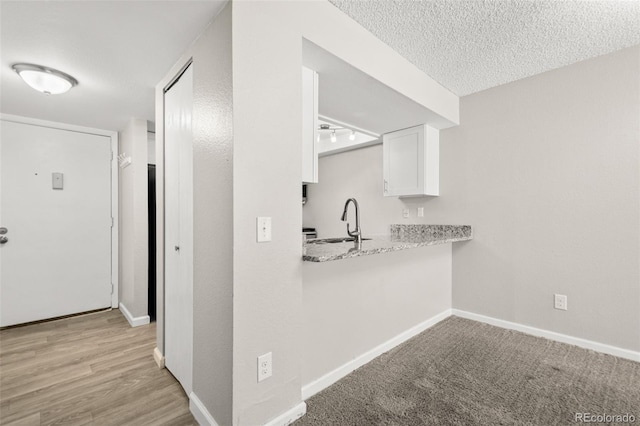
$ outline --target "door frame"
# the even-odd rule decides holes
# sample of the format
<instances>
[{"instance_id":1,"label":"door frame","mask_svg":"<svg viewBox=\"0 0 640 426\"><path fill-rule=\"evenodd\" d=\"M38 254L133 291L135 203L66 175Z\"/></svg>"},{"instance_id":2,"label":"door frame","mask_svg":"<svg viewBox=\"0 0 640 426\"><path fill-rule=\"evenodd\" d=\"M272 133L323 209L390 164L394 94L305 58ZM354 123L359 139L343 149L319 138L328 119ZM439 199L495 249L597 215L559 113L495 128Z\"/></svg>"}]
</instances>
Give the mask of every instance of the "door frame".
<instances>
[{"instance_id":1,"label":"door frame","mask_svg":"<svg viewBox=\"0 0 640 426\"><path fill-rule=\"evenodd\" d=\"M0 120L4 121L24 124L95 135L109 137L111 142L111 215L112 219L111 238L111 282L112 286L111 303L111 308L118 308L119 304L118 292L119 286L118 262L119 256L119 248L118 195L118 162L114 160L118 151L118 133L115 131L111 131L80 126L14 115L0 113Z\"/></svg>"}]
</instances>

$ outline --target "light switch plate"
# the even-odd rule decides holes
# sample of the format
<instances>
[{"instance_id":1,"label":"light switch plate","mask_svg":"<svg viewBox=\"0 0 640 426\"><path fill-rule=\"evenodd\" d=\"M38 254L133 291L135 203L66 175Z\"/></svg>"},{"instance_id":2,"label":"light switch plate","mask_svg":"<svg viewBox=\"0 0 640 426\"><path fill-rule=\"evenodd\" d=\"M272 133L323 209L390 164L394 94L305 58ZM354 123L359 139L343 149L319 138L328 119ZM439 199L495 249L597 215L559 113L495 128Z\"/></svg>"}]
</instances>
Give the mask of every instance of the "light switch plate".
<instances>
[{"instance_id":1,"label":"light switch plate","mask_svg":"<svg viewBox=\"0 0 640 426\"><path fill-rule=\"evenodd\" d=\"M52 175L52 188L55 189L63 189L63 173L57 172L53 172Z\"/></svg>"},{"instance_id":2,"label":"light switch plate","mask_svg":"<svg viewBox=\"0 0 640 426\"><path fill-rule=\"evenodd\" d=\"M271 225L271 217L257 217L256 228L257 242L266 242L271 241L272 236Z\"/></svg>"}]
</instances>

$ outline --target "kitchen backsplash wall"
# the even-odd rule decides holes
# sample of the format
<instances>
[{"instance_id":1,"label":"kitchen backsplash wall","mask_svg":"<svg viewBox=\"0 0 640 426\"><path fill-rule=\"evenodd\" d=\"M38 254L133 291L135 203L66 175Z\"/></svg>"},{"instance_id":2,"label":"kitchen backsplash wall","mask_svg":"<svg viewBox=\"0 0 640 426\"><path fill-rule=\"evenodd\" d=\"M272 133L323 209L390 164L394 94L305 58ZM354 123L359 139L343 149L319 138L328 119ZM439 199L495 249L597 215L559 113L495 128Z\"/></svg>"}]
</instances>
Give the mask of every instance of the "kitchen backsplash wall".
<instances>
[{"instance_id":1,"label":"kitchen backsplash wall","mask_svg":"<svg viewBox=\"0 0 640 426\"><path fill-rule=\"evenodd\" d=\"M334 237L346 235L346 223L339 221L346 201L350 197L356 198L359 204L363 236L389 234L389 224L468 224L457 221L456 215L444 212L442 205L453 201L446 197L450 192L449 175L456 172L440 164L440 197L399 198L383 196L382 158L382 143L372 146L319 158L319 183L307 185L307 202L303 209L303 223L305 227L316 227L319 238ZM355 211L350 207L348 219L353 229L355 222ZM441 145L441 158L448 155L447 147ZM418 217L416 211L420 207L424 208L424 217ZM409 218L403 218L403 209L409 209ZM442 206L435 211L435 205Z\"/></svg>"}]
</instances>

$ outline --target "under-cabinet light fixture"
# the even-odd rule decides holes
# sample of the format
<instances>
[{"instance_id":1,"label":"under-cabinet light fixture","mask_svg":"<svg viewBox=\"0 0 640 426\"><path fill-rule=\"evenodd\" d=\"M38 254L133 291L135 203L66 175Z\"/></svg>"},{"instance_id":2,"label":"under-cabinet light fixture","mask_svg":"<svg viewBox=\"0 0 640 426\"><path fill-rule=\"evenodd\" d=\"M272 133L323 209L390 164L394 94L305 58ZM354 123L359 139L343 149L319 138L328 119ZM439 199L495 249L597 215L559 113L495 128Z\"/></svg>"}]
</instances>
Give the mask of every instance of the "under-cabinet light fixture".
<instances>
[{"instance_id":1,"label":"under-cabinet light fixture","mask_svg":"<svg viewBox=\"0 0 640 426\"><path fill-rule=\"evenodd\" d=\"M13 65L12 68L29 86L38 91L47 94L61 94L66 92L79 83L76 79L69 75L60 71L47 67L38 65L21 63Z\"/></svg>"}]
</instances>

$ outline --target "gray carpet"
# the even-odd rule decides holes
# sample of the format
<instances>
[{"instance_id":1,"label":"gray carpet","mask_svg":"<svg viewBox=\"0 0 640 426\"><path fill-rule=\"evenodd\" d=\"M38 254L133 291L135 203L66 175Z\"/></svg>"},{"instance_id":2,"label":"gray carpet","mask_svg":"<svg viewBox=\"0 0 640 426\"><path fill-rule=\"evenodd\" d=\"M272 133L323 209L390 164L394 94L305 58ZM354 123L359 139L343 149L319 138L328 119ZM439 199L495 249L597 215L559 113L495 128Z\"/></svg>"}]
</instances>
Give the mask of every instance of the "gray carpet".
<instances>
[{"instance_id":1,"label":"gray carpet","mask_svg":"<svg viewBox=\"0 0 640 426\"><path fill-rule=\"evenodd\" d=\"M307 400L307 414L296 422L295 426L318 425L553 425L575 424L575 413L634 415L636 424L640 424L640 363L456 317L450 317L357 370L330 387Z\"/></svg>"}]
</instances>

